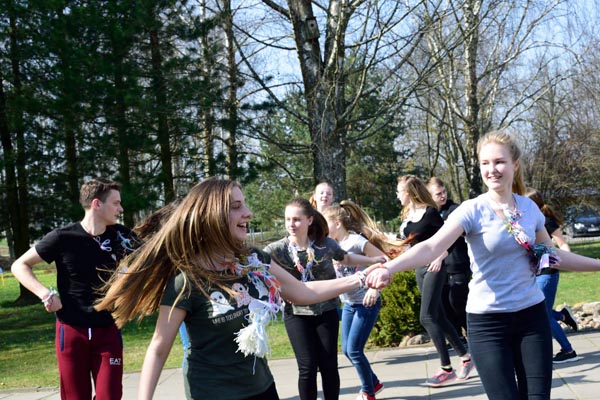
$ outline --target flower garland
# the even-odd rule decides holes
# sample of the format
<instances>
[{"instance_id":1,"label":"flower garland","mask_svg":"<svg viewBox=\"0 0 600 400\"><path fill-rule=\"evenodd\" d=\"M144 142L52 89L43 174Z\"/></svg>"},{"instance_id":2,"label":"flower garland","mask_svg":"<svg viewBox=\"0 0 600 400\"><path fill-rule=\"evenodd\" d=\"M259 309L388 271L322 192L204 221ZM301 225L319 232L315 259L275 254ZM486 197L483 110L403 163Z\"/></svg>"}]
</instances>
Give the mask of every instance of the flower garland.
<instances>
[{"instance_id":1,"label":"flower garland","mask_svg":"<svg viewBox=\"0 0 600 400\"><path fill-rule=\"evenodd\" d=\"M315 255L314 250L312 246L315 241L310 241L306 249L307 257L307 262L306 266L303 266L299 259L298 250L299 250L296 244L290 241L288 248L293 261L296 268L301 275L301 282L313 281L315 279L312 272L312 268L315 263Z\"/></svg>"},{"instance_id":2,"label":"flower garland","mask_svg":"<svg viewBox=\"0 0 600 400\"><path fill-rule=\"evenodd\" d=\"M502 210L504 215L507 220L506 227L509 233L514 237L518 244L525 248L529 254L531 259L530 265L534 274L538 274L544 269L554 265L559 265L560 259L555 253L554 248L542 243L537 244L529 238L522 227L519 222L522 216L522 212L516 208L512 212L506 205L502 205Z\"/></svg>"},{"instance_id":3,"label":"flower garland","mask_svg":"<svg viewBox=\"0 0 600 400\"><path fill-rule=\"evenodd\" d=\"M248 307L250 312L246 317L250 324L237 332L235 340L238 345L238 351L240 351L246 356L251 354L257 357L264 357L270 353L269 339L266 330L266 326L276 317L278 313L283 311L283 302L280 295L281 291L281 287L280 283L274 276L269 273L269 265L263 263L258 259L257 255L253 253L241 261L246 263L233 263L228 266L231 273L240 276L246 276L249 278L257 278L264 283L268 291L267 299L252 298Z\"/></svg>"}]
</instances>

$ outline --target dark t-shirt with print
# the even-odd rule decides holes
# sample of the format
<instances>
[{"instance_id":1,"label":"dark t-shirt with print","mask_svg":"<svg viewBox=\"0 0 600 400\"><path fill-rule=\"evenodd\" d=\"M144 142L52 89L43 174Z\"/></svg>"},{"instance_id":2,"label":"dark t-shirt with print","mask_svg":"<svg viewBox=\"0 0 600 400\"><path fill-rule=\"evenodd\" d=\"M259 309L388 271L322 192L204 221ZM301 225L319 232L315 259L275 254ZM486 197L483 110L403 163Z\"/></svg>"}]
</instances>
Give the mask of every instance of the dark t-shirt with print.
<instances>
[{"instance_id":1,"label":"dark t-shirt with print","mask_svg":"<svg viewBox=\"0 0 600 400\"><path fill-rule=\"evenodd\" d=\"M185 390L188 399L211 399L234 400L246 398L265 392L274 381L265 358L246 356L239 351L235 340L237 332L248 325L247 316L249 312L248 306L252 298L267 299L268 290L261 279L252 279L248 275L226 282L228 286L240 295L231 297L228 292L219 287L208 284L202 287L211 297L209 299L196 287L188 295L186 290L178 300L184 285L184 275L179 273L170 280L165 290L161 305L178 307L186 311L185 325L189 335L191 348L187 358L187 368L184 372ZM270 262L268 255L257 251L258 258L265 262Z\"/></svg>"},{"instance_id":2,"label":"dark t-shirt with print","mask_svg":"<svg viewBox=\"0 0 600 400\"><path fill-rule=\"evenodd\" d=\"M315 256L315 264L312 268L312 272L315 280L327 280L336 278L336 274L333 264L333 260L341 261L345 258L346 253L335 240L328 237L319 243L312 245ZM301 280L301 274L297 269L293 260L289 247L290 242L288 238L284 238L267 246L264 251L271 255L274 261L299 280ZM286 302L285 313L297 315L320 315L325 312L335 309L339 303L338 297L329 300L311 305L303 306L293 305ZM306 250L298 250L298 257L301 265L306 266L307 262L307 254Z\"/></svg>"},{"instance_id":3,"label":"dark t-shirt with print","mask_svg":"<svg viewBox=\"0 0 600 400\"><path fill-rule=\"evenodd\" d=\"M57 287L63 307L56 314L58 319L62 322L69 325L87 327L102 327L109 326L115 322L108 311L97 312L92 306L101 296L99 290L116 269L119 261L126 255L132 252L139 241L133 232L124 226L119 224L108 226L103 234L98 236L91 236L83 228L79 222L51 231L35 245L36 251L45 262L50 263L55 262L57 271Z\"/></svg>"}]
</instances>

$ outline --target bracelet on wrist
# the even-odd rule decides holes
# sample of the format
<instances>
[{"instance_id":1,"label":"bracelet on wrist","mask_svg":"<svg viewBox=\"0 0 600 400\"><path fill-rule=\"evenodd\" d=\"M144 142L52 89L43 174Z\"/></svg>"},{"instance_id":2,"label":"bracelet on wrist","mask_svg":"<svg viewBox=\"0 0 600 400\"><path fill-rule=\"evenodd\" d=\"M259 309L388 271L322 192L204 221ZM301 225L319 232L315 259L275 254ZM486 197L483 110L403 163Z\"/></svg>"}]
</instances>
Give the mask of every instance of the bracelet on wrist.
<instances>
[{"instance_id":1,"label":"bracelet on wrist","mask_svg":"<svg viewBox=\"0 0 600 400\"><path fill-rule=\"evenodd\" d=\"M362 289L366 288L367 287L366 282L366 278L367 278L366 274L362 271L359 271L355 274L358 278L359 284L359 288Z\"/></svg>"},{"instance_id":2,"label":"bracelet on wrist","mask_svg":"<svg viewBox=\"0 0 600 400\"><path fill-rule=\"evenodd\" d=\"M49 305L51 298L59 293L51 287L50 286L49 291L50 291L47 297L41 300L44 306L46 307Z\"/></svg>"}]
</instances>

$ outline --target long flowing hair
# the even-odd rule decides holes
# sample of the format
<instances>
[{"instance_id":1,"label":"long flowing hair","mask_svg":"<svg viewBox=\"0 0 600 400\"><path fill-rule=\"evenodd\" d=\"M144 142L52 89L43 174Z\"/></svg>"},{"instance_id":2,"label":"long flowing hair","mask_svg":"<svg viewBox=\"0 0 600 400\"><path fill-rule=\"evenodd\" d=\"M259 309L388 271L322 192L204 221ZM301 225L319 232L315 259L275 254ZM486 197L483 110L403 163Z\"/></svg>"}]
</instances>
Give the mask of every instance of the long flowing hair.
<instances>
[{"instance_id":1,"label":"long flowing hair","mask_svg":"<svg viewBox=\"0 0 600 400\"><path fill-rule=\"evenodd\" d=\"M438 207L424 183L419 178L414 175L405 175L398 177L398 183L404 185L404 190L406 190L413 204L417 206L431 206L437 210ZM404 206L402 210L401 217L404 221L409 211L409 207Z\"/></svg>"},{"instance_id":2,"label":"long flowing hair","mask_svg":"<svg viewBox=\"0 0 600 400\"><path fill-rule=\"evenodd\" d=\"M391 257L398 253L398 248L405 243L402 241L388 238L386 234L381 231L377 225L363 209L355 203L349 200L342 200L339 205L331 205L326 207L322 212L326 219L340 222L345 229L362 235L372 244L387 255Z\"/></svg>"},{"instance_id":3,"label":"long flowing hair","mask_svg":"<svg viewBox=\"0 0 600 400\"><path fill-rule=\"evenodd\" d=\"M150 214L140 223L133 228L133 230L141 240L146 241L160 229L172 214L177 206L180 202L179 200L175 200Z\"/></svg>"},{"instance_id":4,"label":"long flowing hair","mask_svg":"<svg viewBox=\"0 0 600 400\"><path fill-rule=\"evenodd\" d=\"M524 195L526 189L523 176L523 169L520 163L522 153L514 138L504 130L499 130L493 131L487 133L478 140L477 147L477 153L479 154L483 146L489 143L495 143L503 145L507 147L511 156L513 162L517 162L518 166L514 174L512 185L512 192L520 195Z\"/></svg>"},{"instance_id":5,"label":"long flowing hair","mask_svg":"<svg viewBox=\"0 0 600 400\"><path fill-rule=\"evenodd\" d=\"M137 250L122 261L122 266L127 267L127 272L120 276L114 275L105 287L106 291L104 298L96 305L96 309L111 311L118 327L137 316L140 319L155 312L158 308L165 288L170 279L178 273L182 273L184 277L184 286L180 296L196 287L208 297L203 284L211 284L230 292L225 283L237 277L218 272L220 265L226 258L250 253L242 242L235 240L231 234L229 224L230 198L233 188L241 188L237 181L215 178L210 178L193 187L185 198L175 208L156 232Z\"/></svg>"}]
</instances>

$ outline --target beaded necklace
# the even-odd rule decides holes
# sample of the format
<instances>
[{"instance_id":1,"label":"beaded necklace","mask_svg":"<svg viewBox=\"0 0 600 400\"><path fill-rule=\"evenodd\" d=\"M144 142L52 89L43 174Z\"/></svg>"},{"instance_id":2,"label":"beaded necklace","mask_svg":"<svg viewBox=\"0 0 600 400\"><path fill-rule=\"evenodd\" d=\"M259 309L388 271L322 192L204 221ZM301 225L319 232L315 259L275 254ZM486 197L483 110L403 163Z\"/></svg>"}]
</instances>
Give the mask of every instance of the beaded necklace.
<instances>
[{"instance_id":1,"label":"beaded necklace","mask_svg":"<svg viewBox=\"0 0 600 400\"><path fill-rule=\"evenodd\" d=\"M309 241L306 249L307 257L307 262L305 267L300 261L298 253L299 249L296 243L289 241L288 250L296 268L301 275L302 282L312 281L315 279L312 272L312 268L315 263L315 255L313 247L314 241Z\"/></svg>"}]
</instances>

